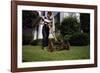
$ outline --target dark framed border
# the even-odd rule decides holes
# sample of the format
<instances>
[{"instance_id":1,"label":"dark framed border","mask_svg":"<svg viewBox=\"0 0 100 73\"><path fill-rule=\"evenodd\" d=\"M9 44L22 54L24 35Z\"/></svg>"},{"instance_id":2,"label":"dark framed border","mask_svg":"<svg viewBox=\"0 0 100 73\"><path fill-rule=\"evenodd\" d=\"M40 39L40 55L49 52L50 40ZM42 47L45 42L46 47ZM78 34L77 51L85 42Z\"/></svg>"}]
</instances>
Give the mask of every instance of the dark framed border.
<instances>
[{"instance_id":1,"label":"dark framed border","mask_svg":"<svg viewBox=\"0 0 100 73\"><path fill-rule=\"evenodd\" d=\"M52 3L38 2L24 1L11 1L11 71L13 72L17 72L32 71L37 71L48 70L52 70L65 69L80 68L97 67L97 6L93 5L86 5L72 4L68 4L56 3ZM74 8L89 9L93 9L94 11L94 50L95 48L94 53L94 64L89 64L75 65L70 65L56 66L42 67L37 67L23 68L17 68L17 5L21 5L36 6L40 6L53 7L57 7L70 8Z\"/></svg>"}]
</instances>

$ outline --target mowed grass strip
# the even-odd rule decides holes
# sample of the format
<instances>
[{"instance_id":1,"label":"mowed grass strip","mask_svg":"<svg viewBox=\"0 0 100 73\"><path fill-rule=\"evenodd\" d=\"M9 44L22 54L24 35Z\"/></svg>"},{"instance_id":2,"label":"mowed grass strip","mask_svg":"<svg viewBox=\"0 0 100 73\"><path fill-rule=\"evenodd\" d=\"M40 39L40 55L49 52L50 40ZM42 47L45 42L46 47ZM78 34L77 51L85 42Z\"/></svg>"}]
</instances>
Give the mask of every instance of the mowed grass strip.
<instances>
[{"instance_id":1,"label":"mowed grass strip","mask_svg":"<svg viewBox=\"0 0 100 73\"><path fill-rule=\"evenodd\" d=\"M90 50L89 46L72 46L71 45L70 50L65 50L50 52L46 51L41 49L41 46L36 46L28 45L24 45L22 49L22 54L23 62L27 62L38 61L51 61L66 60L72 60L85 59L89 59L90 57Z\"/></svg>"}]
</instances>

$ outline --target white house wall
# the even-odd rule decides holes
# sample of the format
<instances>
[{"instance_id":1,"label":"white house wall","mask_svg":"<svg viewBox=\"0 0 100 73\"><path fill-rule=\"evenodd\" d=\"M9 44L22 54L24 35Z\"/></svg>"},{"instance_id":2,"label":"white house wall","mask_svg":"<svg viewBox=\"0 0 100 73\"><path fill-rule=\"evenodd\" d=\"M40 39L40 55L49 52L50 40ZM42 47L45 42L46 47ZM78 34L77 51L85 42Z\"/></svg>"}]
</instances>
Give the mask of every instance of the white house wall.
<instances>
[{"instance_id":1,"label":"white house wall","mask_svg":"<svg viewBox=\"0 0 100 73\"><path fill-rule=\"evenodd\" d=\"M62 22L64 18L70 16L72 14L74 16L76 16L78 21L80 22L80 13L75 13L65 12L61 12L60 15L60 24ZM42 34L42 30L43 24L40 20L40 24L38 28L39 28L38 33L37 33L37 32L35 29L34 36L34 40L38 39L42 39L43 38ZM55 24L54 16L58 13L53 12L53 28L52 26L53 30L54 31L55 31L55 26L54 22ZM49 38L54 38L50 30ZM42 18L41 12L42 11L39 11L39 14ZM47 12L44 13L46 13L45 16L47 16ZM37 35L38 34L38 38ZM54 34L55 34L56 33L54 33Z\"/></svg>"}]
</instances>

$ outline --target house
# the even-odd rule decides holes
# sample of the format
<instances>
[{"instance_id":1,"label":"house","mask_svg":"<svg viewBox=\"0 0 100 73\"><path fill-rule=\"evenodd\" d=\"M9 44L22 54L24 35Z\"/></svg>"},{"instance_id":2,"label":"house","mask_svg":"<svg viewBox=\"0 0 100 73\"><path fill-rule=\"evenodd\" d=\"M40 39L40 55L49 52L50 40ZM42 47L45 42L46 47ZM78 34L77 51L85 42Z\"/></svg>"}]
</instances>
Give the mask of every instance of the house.
<instances>
[{"instance_id":1,"label":"house","mask_svg":"<svg viewBox=\"0 0 100 73\"><path fill-rule=\"evenodd\" d=\"M61 23L65 17L71 16L74 17L74 16L78 18L77 19L80 23L80 13L72 12L51 12L53 13L52 18L53 16L53 27L52 27L55 35L55 29L56 29L55 25L56 23L61 24ZM36 29L33 33L34 37L33 40L40 39L44 38L42 36L42 29L43 25L42 21L40 21L38 29L38 32ZM47 16L47 11L38 11L38 12L41 17L46 16ZM54 38L54 37L51 32L49 35L49 38ZM38 36L39 37L36 36L37 34ZM59 32L59 31L58 30L58 32Z\"/></svg>"}]
</instances>

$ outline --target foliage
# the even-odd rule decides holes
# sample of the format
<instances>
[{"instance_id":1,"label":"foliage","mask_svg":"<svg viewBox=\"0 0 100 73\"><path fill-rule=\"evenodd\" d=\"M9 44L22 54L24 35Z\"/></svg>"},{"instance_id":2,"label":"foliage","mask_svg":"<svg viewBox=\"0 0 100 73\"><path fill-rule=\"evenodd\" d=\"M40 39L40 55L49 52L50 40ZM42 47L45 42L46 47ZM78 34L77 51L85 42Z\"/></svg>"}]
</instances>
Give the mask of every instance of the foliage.
<instances>
[{"instance_id":1,"label":"foliage","mask_svg":"<svg viewBox=\"0 0 100 73\"><path fill-rule=\"evenodd\" d=\"M61 35L56 35L56 37L58 41L63 40L63 36Z\"/></svg>"},{"instance_id":2,"label":"foliage","mask_svg":"<svg viewBox=\"0 0 100 73\"><path fill-rule=\"evenodd\" d=\"M55 28L56 26L55 30L56 32L60 30L60 23L58 22L56 23L55 24Z\"/></svg>"},{"instance_id":3,"label":"foliage","mask_svg":"<svg viewBox=\"0 0 100 73\"><path fill-rule=\"evenodd\" d=\"M22 31L23 37L22 35L23 42L22 40L23 45L28 44L29 44L33 37L33 36L32 32L34 28L33 29L33 24L36 20L37 19L39 14L38 13L37 11L31 11L23 10L22 13L22 27L23 27Z\"/></svg>"},{"instance_id":4,"label":"foliage","mask_svg":"<svg viewBox=\"0 0 100 73\"><path fill-rule=\"evenodd\" d=\"M67 33L69 35L75 33L75 32L79 32L80 30L80 24L77 19L78 18L74 17L69 16L69 17L64 18L61 24L61 29L60 27L62 36L65 36Z\"/></svg>"},{"instance_id":5,"label":"foliage","mask_svg":"<svg viewBox=\"0 0 100 73\"><path fill-rule=\"evenodd\" d=\"M23 34L22 39L22 44L24 45L29 44L32 39L32 35L30 34Z\"/></svg>"},{"instance_id":6,"label":"foliage","mask_svg":"<svg viewBox=\"0 0 100 73\"><path fill-rule=\"evenodd\" d=\"M70 44L76 46L74 45L78 46L87 45L89 44L89 39L90 41L89 37L90 38L88 34L86 33L74 33L73 35L69 36L69 38L67 36L68 41L69 40Z\"/></svg>"},{"instance_id":7,"label":"foliage","mask_svg":"<svg viewBox=\"0 0 100 73\"><path fill-rule=\"evenodd\" d=\"M69 41L72 35L65 35L64 38L65 41Z\"/></svg>"},{"instance_id":8,"label":"foliage","mask_svg":"<svg viewBox=\"0 0 100 73\"><path fill-rule=\"evenodd\" d=\"M26 11L26 10L22 12L23 25L23 29L25 27L32 28L32 24L38 16L39 15L37 11Z\"/></svg>"},{"instance_id":9,"label":"foliage","mask_svg":"<svg viewBox=\"0 0 100 73\"><path fill-rule=\"evenodd\" d=\"M33 45L37 45L38 44L38 40L34 40L29 44Z\"/></svg>"},{"instance_id":10,"label":"foliage","mask_svg":"<svg viewBox=\"0 0 100 73\"><path fill-rule=\"evenodd\" d=\"M84 31L82 32L89 33L90 33L90 14L88 13L80 13L80 17L81 29Z\"/></svg>"}]
</instances>

